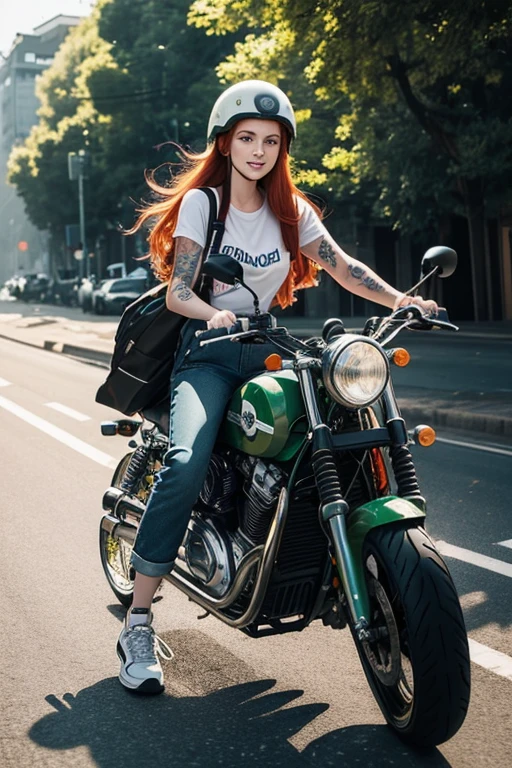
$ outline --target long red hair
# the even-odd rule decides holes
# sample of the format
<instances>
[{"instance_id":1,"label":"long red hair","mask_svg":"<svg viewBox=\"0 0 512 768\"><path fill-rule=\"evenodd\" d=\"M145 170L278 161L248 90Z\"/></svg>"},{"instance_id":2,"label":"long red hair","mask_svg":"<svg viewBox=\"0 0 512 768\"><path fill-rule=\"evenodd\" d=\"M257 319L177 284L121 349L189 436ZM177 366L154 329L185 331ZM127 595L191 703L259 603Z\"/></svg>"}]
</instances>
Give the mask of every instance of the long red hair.
<instances>
[{"instance_id":1,"label":"long red hair","mask_svg":"<svg viewBox=\"0 0 512 768\"><path fill-rule=\"evenodd\" d=\"M139 210L140 215L129 234L133 233L151 220L155 219L148 238L150 250L149 254L155 274L163 281L171 280L174 267L174 245L173 234L176 227L181 203L184 196L189 190L200 187L222 187L230 170L227 154L236 125L230 131L217 136L214 143L202 154L194 154L183 151L184 167L173 179L170 186L164 187L155 181L154 172L145 173L147 184L158 195L159 200ZM286 129L280 125L282 137L278 158L274 167L260 182L266 193L269 207L280 222L283 242L291 257L289 274L279 289L274 301L284 309L295 301L294 292L299 289L311 287L317 284L316 277L319 267L300 252L298 224L300 218L294 196L300 197L307 201L321 218L321 211L293 184L288 159Z\"/></svg>"}]
</instances>

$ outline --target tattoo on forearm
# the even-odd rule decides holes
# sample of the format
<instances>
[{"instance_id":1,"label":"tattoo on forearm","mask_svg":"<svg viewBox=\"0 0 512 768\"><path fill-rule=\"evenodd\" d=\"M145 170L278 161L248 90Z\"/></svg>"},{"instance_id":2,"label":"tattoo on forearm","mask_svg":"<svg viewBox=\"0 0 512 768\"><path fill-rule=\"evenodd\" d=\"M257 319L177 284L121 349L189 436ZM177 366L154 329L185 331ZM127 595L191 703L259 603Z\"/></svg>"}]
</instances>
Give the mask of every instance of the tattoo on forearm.
<instances>
[{"instance_id":1,"label":"tattoo on forearm","mask_svg":"<svg viewBox=\"0 0 512 768\"><path fill-rule=\"evenodd\" d=\"M183 301L187 301L193 298L194 294L191 288L202 250L199 246L191 247L190 243L179 241L175 257L175 266L172 278L172 293L176 295L179 300Z\"/></svg>"},{"instance_id":2,"label":"tattoo on forearm","mask_svg":"<svg viewBox=\"0 0 512 768\"><path fill-rule=\"evenodd\" d=\"M373 278L367 275L366 271L362 267L351 264L348 267L349 274L356 280L358 280L360 285L363 285L371 291L381 292L385 290L383 285Z\"/></svg>"},{"instance_id":3,"label":"tattoo on forearm","mask_svg":"<svg viewBox=\"0 0 512 768\"><path fill-rule=\"evenodd\" d=\"M182 281L173 286L172 291L177 296L179 300L183 301L187 301L193 298L194 294L192 290Z\"/></svg>"},{"instance_id":4,"label":"tattoo on forearm","mask_svg":"<svg viewBox=\"0 0 512 768\"><path fill-rule=\"evenodd\" d=\"M320 244L318 254L322 260L323 260L333 267L336 267L337 263L336 257L333 248L327 240L323 239Z\"/></svg>"}]
</instances>

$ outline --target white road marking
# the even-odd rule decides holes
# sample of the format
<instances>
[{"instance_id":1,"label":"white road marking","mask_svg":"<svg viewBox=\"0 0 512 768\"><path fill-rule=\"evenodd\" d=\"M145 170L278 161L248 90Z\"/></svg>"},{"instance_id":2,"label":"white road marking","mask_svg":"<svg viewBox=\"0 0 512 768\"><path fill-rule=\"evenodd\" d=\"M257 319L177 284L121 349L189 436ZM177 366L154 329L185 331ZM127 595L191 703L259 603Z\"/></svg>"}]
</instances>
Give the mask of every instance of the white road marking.
<instances>
[{"instance_id":1,"label":"white road marking","mask_svg":"<svg viewBox=\"0 0 512 768\"><path fill-rule=\"evenodd\" d=\"M3 387L11 385L11 382L8 381L2 378L0 378L0 387Z\"/></svg>"},{"instance_id":2,"label":"white road marking","mask_svg":"<svg viewBox=\"0 0 512 768\"><path fill-rule=\"evenodd\" d=\"M471 660L478 665L508 679L512 680L512 658L503 653L490 648L470 638L468 639Z\"/></svg>"},{"instance_id":3,"label":"white road marking","mask_svg":"<svg viewBox=\"0 0 512 768\"><path fill-rule=\"evenodd\" d=\"M512 457L512 450L483 444L474 443L440 437L436 437L436 442L459 446L483 451Z\"/></svg>"},{"instance_id":4,"label":"white road marking","mask_svg":"<svg viewBox=\"0 0 512 768\"><path fill-rule=\"evenodd\" d=\"M510 540L505 540L497 543L498 545L506 547L512 549L512 539L508 539Z\"/></svg>"},{"instance_id":5,"label":"white road marking","mask_svg":"<svg viewBox=\"0 0 512 768\"><path fill-rule=\"evenodd\" d=\"M436 547L441 554L459 560L463 561L508 577L512 578L512 564L496 559L462 548L449 544L443 541L436 541Z\"/></svg>"},{"instance_id":6,"label":"white road marking","mask_svg":"<svg viewBox=\"0 0 512 768\"><path fill-rule=\"evenodd\" d=\"M78 421L84 422L85 421L90 420L90 417L81 413L62 404L55 402L50 402L45 405L51 408L64 414Z\"/></svg>"},{"instance_id":7,"label":"white road marking","mask_svg":"<svg viewBox=\"0 0 512 768\"><path fill-rule=\"evenodd\" d=\"M118 462L115 458L99 450L39 417L15 403L1 396L0 397L0 406L14 415L18 417L81 454L102 465L113 469L117 466Z\"/></svg>"}]
</instances>

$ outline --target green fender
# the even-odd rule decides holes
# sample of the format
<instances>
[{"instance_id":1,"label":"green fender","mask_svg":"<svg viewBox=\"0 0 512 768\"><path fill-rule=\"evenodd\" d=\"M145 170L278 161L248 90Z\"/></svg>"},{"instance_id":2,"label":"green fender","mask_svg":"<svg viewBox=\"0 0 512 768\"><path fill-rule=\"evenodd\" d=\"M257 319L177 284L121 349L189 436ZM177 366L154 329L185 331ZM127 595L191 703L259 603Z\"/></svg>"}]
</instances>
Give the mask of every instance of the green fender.
<instances>
[{"instance_id":1,"label":"green fender","mask_svg":"<svg viewBox=\"0 0 512 768\"><path fill-rule=\"evenodd\" d=\"M354 571L361 608L366 619L370 624L369 605L369 600L366 587L365 572L362 556L363 545L368 532L374 528L401 521L416 519L416 524L420 525L425 516L425 512L406 499L394 496L386 496L362 505L352 512L347 521L347 535Z\"/></svg>"}]
</instances>

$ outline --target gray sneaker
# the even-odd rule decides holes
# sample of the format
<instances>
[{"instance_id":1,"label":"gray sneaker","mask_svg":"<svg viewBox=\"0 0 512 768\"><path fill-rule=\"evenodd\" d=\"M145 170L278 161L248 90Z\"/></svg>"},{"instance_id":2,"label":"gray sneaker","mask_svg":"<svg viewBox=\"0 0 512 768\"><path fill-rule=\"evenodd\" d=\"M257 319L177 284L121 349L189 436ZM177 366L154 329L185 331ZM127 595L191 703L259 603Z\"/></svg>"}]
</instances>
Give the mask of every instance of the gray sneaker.
<instances>
[{"instance_id":1,"label":"gray sneaker","mask_svg":"<svg viewBox=\"0 0 512 768\"><path fill-rule=\"evenodd\" d=\"M147 623L143 623L128 627L129 614L126 625L121 631L117 645L117 653L121 661L119 679L123 686L133 692L141 694L158 694L164 690L164 684L163 671L158 656L170 661L173 657L172 651L166 643L156 635L151 625L152 615L149 611Z\"/></svg>"}]
</instances>

